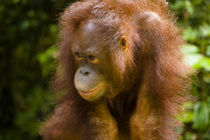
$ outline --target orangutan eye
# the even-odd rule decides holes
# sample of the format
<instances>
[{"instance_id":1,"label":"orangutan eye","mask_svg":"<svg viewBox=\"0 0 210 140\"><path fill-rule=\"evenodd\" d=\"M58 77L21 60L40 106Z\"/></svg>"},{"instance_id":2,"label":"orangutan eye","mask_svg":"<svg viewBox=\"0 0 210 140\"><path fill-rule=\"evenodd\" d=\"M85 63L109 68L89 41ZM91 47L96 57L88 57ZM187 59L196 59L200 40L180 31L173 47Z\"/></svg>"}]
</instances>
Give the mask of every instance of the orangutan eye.
<instances>
[{"instance_id":1,"label":"orangutan eye","mask_svg":"<svg viewBox=\"0 0 210 140\"><path fill-rule=\"evenodd\" d=\"M74 54L76 57L77 58L81 59L82 57L80 53L79 52L75 52Z\"/></svg>"},{"instance_id":2,"label":"orangutan eye","mask_svg":"<svg viewBox=\"0 0 210 140\"><path fill-rule=\"evenodd\" d=\"M91 62L91 63L96 64L97 64L99 63L99 59L92 55L89 55L88 57Z\"/></svg>"},{"instance_id":3,"label":"orangutan eye","mask_svg":"<svg viewBox=\"0 0 210 140\"><path fill-rule=\"evenodd\" d=\"M127 45L126 40L123 38L121 41L121 45L124 47Z\"/></svg>"},{"instance_id":4,"label":"orangutan eye","mask_svg":"<svg viewBox=\"0 0 210 140\"><path fill-rule=\"evenodd\" d=\"M89 54L89 59L92 61L94 61L95 57L96 56L90 55Z\"/></svg>"},{"instance_id":5,"label":"orangutan eye","mask_svg":"<svg viewBox=\"0 0 210 140\"><path fill-rule=\"evenodd\" d=\"M128 40L126 36L122 36L120 40L120 44L124 50L125 49L128 47Z\"/></svg>"}]
</instances>

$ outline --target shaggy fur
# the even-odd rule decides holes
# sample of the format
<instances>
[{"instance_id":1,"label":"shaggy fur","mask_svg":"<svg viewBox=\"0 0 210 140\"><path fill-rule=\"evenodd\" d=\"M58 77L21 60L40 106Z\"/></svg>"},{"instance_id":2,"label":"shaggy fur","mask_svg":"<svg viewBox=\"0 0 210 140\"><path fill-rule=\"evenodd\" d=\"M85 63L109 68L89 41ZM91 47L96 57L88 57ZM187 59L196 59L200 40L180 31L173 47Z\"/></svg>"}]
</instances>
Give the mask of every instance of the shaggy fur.
<instances>
[{"instance_id":1,"label":"shaggy fur","mask_svg":"<svg viewBox=\"0 0 210 140\"><path fill-rule=\"evenodd\" d=\"M59 91L64 90L66 93L57 106L53 115L42 125L41 134L47 140L64 140L68 139L77 140L108 140L112 139L139 140L177 140L178 138L174 131L178 124L174 117L180 110L180 106L186 99L186 93L190 86L189 68L183 64L181 54L178 46L183 43L174 22L173 18L168 10L167 3L163 0L84 0L86 1L77 2L69 6L61 16L60 21L60 29L61 37L58 61L58 71L55 82L56 89ZM107 37L103 38L110 44L110 51L113 62L111 66L117 76L120 86L126 87L123 92L115 94L113 98L103 99L103 105L100 104L101 100L94 102L88 102L81 98L74 87L74 80L75 69L70 48L71 40L74 33L82 23L91 19L95 20L100 26L99 32ZM118 53L116 45L119 43L119 38L123 35L127 35L129 42L129 47L126 53L126 57Z\"/></svg>"}]
</instances>

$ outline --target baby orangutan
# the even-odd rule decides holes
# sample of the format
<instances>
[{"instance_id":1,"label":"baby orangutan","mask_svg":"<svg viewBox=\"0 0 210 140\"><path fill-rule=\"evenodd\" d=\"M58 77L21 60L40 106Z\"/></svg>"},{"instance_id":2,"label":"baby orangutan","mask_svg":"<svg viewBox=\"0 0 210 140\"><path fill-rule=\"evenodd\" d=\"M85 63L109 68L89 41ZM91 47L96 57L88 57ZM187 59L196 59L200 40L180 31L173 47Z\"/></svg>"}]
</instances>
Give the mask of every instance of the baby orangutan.
<instances>
[{"instance_id":1,"label":"baby orangutan","mask_svg":"<svg viewBox=\"0 0 210 140\"><path fill-rule=\"evenodd\" d=\"M180 104L186 101L187 91L190 87L189 68L182 61L182 55L178 46L183 43L172 18L169 13L166 0L85 0L71 5L65 10L60 19L60 26L61 40L59 46L58 68L57 78L55 82L57 90L64 90L66 93L57 106L53 115L44 123L40 133L47 140L177 140L178 137L173 130L178 126L174 116L180 109Z\"/></svg>"}]
</instances>

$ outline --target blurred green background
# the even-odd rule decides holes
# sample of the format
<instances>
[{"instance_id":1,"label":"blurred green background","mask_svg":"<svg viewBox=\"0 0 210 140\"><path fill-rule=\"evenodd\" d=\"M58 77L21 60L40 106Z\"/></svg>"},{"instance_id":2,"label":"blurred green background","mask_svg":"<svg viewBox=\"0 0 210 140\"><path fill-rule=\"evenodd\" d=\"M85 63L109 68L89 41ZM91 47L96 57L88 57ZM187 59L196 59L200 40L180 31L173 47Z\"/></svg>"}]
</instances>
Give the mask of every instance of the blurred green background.
<instances>
[{"instance_id":1,"label":"blurred green background","mask_svg":"<svg viewBox=\"0 0 210 140\"><path fill-rule=\"evenodd\" d=\"M55 97L49 87L49 83L55 70L55 64L54 60L56 48L55 44L58 37L57 20L60 14L67 5L74 0L0 0L0 82L0 140L38 140L42 138L37 133L39 126L39 122L44 120L49 112L53 109ZM188 44L182 46L182 50L185 55L185 61L195 69L198 70L197 76L192 93L197 99L195 102L190 102L183 105L183 109L187 110L176 117L185 124L185 128L178 130L182 135L182 140L210 140L210 0L170 0L169 3L170 8L176 16L178 25L181 29L183 38Z\"/></svg>"}]
</instances>

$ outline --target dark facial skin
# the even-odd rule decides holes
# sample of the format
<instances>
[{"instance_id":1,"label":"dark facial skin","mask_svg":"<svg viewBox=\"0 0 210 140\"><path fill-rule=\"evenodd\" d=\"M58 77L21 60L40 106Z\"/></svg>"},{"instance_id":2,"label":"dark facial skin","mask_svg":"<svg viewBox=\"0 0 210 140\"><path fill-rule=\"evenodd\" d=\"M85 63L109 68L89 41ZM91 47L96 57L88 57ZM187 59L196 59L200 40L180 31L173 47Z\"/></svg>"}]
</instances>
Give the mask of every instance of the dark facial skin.
<instances>
[{"instance_id":1,"label":"dark facial skin","mask_svg":"<svg viewBox=\"0 0 210 140\"><path fill-rule=\"evenodd\" d=\"M101 39L105 38L101 36L97 36L96 32L97 28L95 24L91 22L89 22L82 25L80 25L79 29L75 32L74 37L72 43L72 53L73 53L76 66L77 69L75 74L74 81L75 86L79 94L85 99L89 101L93 101L101 97L108 90L107 76L106 75L107 71L110 71L110 69L105 68L110 62L110 58L108 51L108 47L103 45L105 44L103 40Z\"/></svg>"},{"instance_id":2,"label":"dark facial skin","mask_svg":"<svg viewBox=\"0 0 210 140\"><path fill-rule=\"evenodd\" d=\"M71 46L72 52L74 56L74 60L76 67L76 72L74 78L74 83L77 90L81 97L89 101L93 101L96 100L104 95L109 98L114 96L119 93L123 86L120 85L120 80L118 76L117 77L117 72L114 72L113 68L115 64L113 64L114 59L110 56L111 52L110 45L106 39L109 38L98 30L101 27L92 21L88 21L88 22L81 24L77 31L74 34ZM124 52L128 44L126 39L124 35L119 42L119 47L118 51Z\"/></svg>"}]
</instances>

